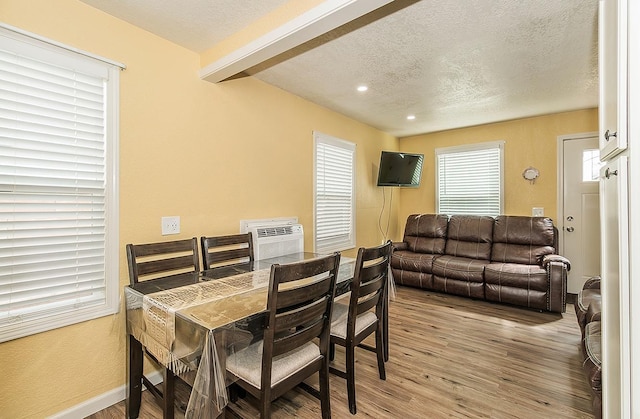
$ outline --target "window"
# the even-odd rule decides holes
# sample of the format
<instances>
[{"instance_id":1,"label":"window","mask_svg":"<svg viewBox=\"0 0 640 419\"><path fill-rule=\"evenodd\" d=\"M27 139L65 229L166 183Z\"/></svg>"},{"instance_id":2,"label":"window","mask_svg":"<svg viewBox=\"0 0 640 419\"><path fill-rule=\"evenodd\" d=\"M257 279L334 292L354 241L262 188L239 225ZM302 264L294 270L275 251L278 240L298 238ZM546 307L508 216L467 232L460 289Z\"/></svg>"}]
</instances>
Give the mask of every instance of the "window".
<instances>
[{"instance_id":1,"label":"window","mask_svg":"<svg viewBox=\"0 0 640 419\"><path fill-rule=\"evenodd\" d=\"M471 214L497 216L503 212L503 193L502 178L504 141L463 146L436 149L436 179L437 185L436 190L437 212L445 214Z\"/></svg>"},{"instance_id":2,"label":"window","mask_svg":"<svg viewBox=\"0 0 640 419\"><path fill-rule=\"evenodd\" d=\"M600 170L603 165L600 161L599 154L599 149L589 149L583 151L583 174L582 178L583 182L593 182L599 180L599 174Z\"/></svg>"},{"instance_id":3,"label":"window","mask_svg":"<svg viewBox=\"0 0 640 419\"><path fill-rule=\"evenodd\" d=\"M2 25L0 29L0 200L0 341L5 341L117 312L119 291L117 152L118 144L117 128L119 66Z\"/></svg>"},{"instance_id":4,"label":"window","mask_svg":"<svg viewBox=\"0 0 640 419\"><path fill-rule=\"evenodd\" d=\"M355 144L320 133L314 131L315 157L315 183L314 210L315 252L326 252L339 251L355 247L355 203Z\"/></svg>"}]
</instances>

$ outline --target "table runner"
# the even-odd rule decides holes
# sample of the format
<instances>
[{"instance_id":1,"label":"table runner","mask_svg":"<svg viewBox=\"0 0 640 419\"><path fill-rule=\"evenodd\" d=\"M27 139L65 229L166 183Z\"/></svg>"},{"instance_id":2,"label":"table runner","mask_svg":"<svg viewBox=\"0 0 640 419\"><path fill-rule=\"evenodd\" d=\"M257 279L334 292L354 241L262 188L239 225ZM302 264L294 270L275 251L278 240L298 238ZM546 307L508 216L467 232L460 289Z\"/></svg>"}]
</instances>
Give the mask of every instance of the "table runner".
<instances>
[{"instance_id":1,"label":"table runner","mask_svg":"<svg viewBox=\"0 0 640 419\"><path fill-rule=\"evenodd\" d=\"M217 300L268 286L270 273L270 269L263 269L220 279L207 281L185 286L144 295L142 303L142 318L146 335L143 344L160 362L177 374L183 374L191 369L189 365L181 360L186 354L176 354L172 351L175 338L175 316L177 311Z\"/></svg>"}]
</instances>

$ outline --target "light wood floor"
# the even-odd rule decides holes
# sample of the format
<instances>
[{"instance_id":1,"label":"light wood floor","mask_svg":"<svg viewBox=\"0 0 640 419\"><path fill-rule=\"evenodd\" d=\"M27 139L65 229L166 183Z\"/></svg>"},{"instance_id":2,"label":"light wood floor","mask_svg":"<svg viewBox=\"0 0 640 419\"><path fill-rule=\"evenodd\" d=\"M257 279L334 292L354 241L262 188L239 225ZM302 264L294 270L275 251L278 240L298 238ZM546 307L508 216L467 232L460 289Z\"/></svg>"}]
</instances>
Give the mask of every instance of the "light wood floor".
<instances>
[{"instance_id":1,"label":"light wood floor","mask_svg":"<svg viewBox=\"0 0 640 419\"><path fill-rule=\"evenodd\" d=\"M580 335L573 306L569 304L564 315L537 312L519 308L456 297L398 286L396 300L390 306L390 360L386 365L387 381L378 380L375 353L358 350L356 368L358 417L385 418L435 418L592 418L590 392L581 366ZM321 418L319 402L301 390L292 390L272 405L273 418ZM337 418L351 418L347 405L345 381L332 375L330 380L332 417ZM140 418L162 418L162 413L150 395L144 391ZM92 419L121 418L125 416L124 401L88 417ZM243 399L235 408L249 417L258 417L257 412ZM341 349L337 347L336 362L344 360ZM176 409L176 418L184 417Z\"/></svg>"}]
</instances>

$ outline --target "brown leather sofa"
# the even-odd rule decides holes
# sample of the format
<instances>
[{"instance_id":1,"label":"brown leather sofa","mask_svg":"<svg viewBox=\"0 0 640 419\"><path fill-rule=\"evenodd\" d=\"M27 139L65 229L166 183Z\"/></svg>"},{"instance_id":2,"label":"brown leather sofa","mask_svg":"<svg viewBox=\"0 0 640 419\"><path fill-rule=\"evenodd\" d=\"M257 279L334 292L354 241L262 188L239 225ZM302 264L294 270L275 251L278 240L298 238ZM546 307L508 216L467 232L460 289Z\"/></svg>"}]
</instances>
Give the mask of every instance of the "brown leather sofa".
<instances>
[{"instance_id":1,"label":"brown leather sofa","mask_svg":"<svg viewBox=\"0 0 640 419\"><path fill-rule=\"evenodd\" d=\"M601 308L600 277L593 277L586 281L582 289L578 294L575 309L578 321L582 334L582 343L583 367L587 380L592 392L592 400L594 416L597 419L602 418L602 390L601 373L602 367L601 334Z\"/></svg>"},{"instance_id":2,"label":"brown leather sofa","mask_svg":"<svg viewBox=\"0 0 640 419\"><path fill-rule=\"evenodd\" d=\"M545 311L564 312L566 308L566 278L570 265L568 260L556 254L557 242L557 230L550 219L546 217L506 216L495 217L470 215L415 214L408 217L402 242L394 243L391 265L395 281L400 284L452 294L522 306Z\"/></svg>"}]
</instances>

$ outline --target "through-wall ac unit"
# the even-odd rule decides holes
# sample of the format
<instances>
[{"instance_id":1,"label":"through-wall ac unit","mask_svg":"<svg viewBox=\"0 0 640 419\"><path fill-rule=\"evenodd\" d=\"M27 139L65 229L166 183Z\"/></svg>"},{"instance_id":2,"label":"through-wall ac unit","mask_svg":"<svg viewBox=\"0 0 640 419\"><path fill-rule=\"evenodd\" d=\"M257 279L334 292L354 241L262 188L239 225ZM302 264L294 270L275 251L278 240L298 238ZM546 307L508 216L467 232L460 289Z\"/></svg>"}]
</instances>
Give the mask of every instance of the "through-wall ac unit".
<instances>
[{"instance_id":1,"label":"through-wall ac unit","mask_svg":"<svg viewBox=\"0 0 640 419\"><path fill-rule=\"evenodd\" d=\"M304 235L303 226L297 223L297 218L278 218L274 219L252 220L241 221L241 233L248 232L252 233L254 252L254 260L260 260L295 253L299 253L304 251Z\"/></svg>"}]
</instances>

